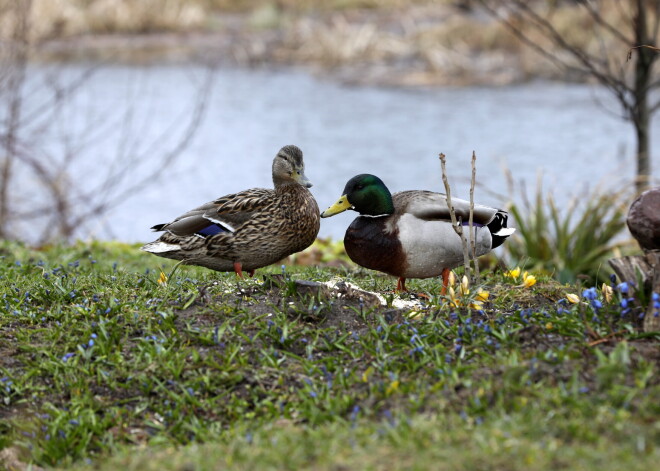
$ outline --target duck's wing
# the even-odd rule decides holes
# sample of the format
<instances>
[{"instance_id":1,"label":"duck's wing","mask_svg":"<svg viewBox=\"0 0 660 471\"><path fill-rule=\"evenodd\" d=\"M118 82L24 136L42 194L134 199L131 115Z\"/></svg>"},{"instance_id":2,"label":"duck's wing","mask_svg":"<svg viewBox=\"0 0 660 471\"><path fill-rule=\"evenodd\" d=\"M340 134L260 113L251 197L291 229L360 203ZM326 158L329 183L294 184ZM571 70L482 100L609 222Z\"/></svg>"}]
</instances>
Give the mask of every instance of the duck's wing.
<instances>
[{"instance_id":1,"label":"duck's wing","mask_svg":"<svg viewBox=\"0 0 660 471\"><path fill-rule=\"evenodd\" d=\"M435 221L451 221L451 218L447 202L447 198L445 194L428 191L418 190L397 192L393 196L393 201L396 212L411 214L422 220ZM473 220L475 224L487 225L494 219L499 210L494 208L474 203ZM452 198L452 204L457 219L460 219L463 223L467 223L469 219L470 205L469 201L456 198Z\"/></svg>"},{"instance_id":2,"label":"duck's wing","mask_svg":"<svg viewBox=\"0 0 660 471\"><path fill-rule=\"evenodd\" d=\"M256 188L224 196L207 203L185 213L169 223L156 225L151 228L155 231L166 231L180 237L196 235L204 237L213 235L223 232L235 232L235 230L253 217L254 213L261 211L272 203L274 194L273 190Z\"/></svg>"}]
</instances>

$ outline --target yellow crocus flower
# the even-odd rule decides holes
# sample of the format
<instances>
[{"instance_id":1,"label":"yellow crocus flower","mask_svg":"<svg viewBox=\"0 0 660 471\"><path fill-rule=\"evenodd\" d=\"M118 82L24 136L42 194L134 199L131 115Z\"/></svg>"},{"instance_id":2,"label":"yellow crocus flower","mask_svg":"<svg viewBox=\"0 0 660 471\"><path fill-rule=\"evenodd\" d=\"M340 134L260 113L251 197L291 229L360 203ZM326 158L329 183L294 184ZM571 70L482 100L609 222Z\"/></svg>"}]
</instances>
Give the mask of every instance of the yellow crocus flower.
<instances>
[{"instance_id":1,"label":"yellow crocus flower","mask_svg":"<svg viewBox=\"0 0 660 471\"><path fill-rule=\"evenodd\" d=\"M526 271L523 276L523 287L528 288L536 284L536 277L533 275L528 275Z\"/></svg>"}]
</instances>

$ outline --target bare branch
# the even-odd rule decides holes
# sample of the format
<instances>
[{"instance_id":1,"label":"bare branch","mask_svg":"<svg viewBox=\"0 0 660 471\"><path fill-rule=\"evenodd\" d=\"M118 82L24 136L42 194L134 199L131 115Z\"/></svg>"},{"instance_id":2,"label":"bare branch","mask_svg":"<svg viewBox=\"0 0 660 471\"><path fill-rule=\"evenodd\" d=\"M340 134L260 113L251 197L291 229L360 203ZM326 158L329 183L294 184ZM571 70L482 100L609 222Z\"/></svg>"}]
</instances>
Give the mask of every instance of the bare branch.
<instances>
[{"instance_id":1,"label":"bare branch","mask_svg":"<svg viewBox=\"0 0 660 471\"><path fill-rule=\"evenodd\" d=\"M587 0L579 0L578 3L583 6L593 19L598 24L626 46L634 43L634 38L625 36L619 29L607 21L595 7L593 3Z\"/></svg>"},{"instance_id":2,"label":"bare branch","mask_svg":"<svg viewBox=\"0 0 660 471\"><path fill-rule=\"evenodd\" d=\"M557 45L576 59L582 66L584 71L596 78L604 85L614 91L623 90L631 91L631 88L622 80L614 76L604 74L598 67L599 63L601 68L606 62L606 58L601 59L588 54L585 50L568 43L555 27L551 23L534 11L534 10L527 2L519 0L512 0L516 7L544 31L545 35Z\"/></svg>"}]
</instances>

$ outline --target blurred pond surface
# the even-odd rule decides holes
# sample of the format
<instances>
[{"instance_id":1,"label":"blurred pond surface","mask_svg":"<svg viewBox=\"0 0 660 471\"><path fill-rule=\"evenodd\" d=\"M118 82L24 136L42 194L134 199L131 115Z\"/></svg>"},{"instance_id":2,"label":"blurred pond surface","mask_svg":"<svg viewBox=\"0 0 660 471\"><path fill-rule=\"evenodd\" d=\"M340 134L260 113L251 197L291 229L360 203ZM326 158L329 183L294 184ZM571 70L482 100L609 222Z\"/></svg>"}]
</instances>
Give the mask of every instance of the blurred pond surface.
<instances>
[{"instance_id":1,"label":"blurred pond surface","mask_svg":"<svg viewBox=\"0 0 660 471\"><path fill-rule=\"evenodd\" d=\"M358 173L375 173L393 190L424 189L443 191L438 153L446 153L453 196L469 199L470 160L473 149L477 156L477 202L503 207L510 199L521 200L521 181L532 195L539 181L563 203L602 183L616 189L634 174L634 138L631 126L616 116L618 108L605 92L586 85L539 83L498 88L466 88L402 89L347 86L297 70L217 70L213 78L213 90L206 98L207 111L192 142L176 162L164 169L160 179L118 205L103 220L77 235L81 237L115 238L129 242L153 240L149 226L171 220L185 211L221 195L253 187L271 187L271 161L280 146L296 143L304 151L307 175L314 183L312 190L322 211L340 196L347 180ZM66 106L66 119L49 134L47 147L52 154L58 153L65 135L92 135L95 128L103 128L85 149L71 176L77 179L101 179L105 169L114 159L138 156L132 176L133 181L157 163L164 150L176 143L205 72L194 67L155 66L151 67L114 67L99 69ZM356 213L350 212L322 221L320 236L341 237ZM85 65L66 66L65 75L75 76L85 71ZM511 193L504 170L509 169L517 188ZM652 155L660 156L660 146L655 138ZM660 131L656 120L653 132Z\"/></svg>"}]
</instances>

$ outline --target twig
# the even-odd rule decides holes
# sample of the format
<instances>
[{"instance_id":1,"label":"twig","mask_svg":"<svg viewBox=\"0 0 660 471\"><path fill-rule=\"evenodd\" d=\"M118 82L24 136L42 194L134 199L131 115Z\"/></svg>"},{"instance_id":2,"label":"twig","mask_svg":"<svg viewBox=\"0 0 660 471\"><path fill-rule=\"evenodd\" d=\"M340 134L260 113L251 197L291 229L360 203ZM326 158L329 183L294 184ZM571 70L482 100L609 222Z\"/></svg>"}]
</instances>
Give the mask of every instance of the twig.
<instances>
[{"instance_id":1,"label":"twig","mask_svg":"<svg viewBox=\"0 0 660 471\"><path fill-rule=\"evenodd\" d=\"M621 335L626 332L623 330L613 332L603 337L599 337L592 329L590 333L595 339L587 344L587 346L592 347L604 343L617 340L616 337Z\"/></svg>"},{"instance_id":2,"label":"twig","mask_svg":"<svg viewBox=\"0 0 660 471\"><path fill-rule=\"evenodd\" d=\"M627 61L631 60L632 56L632 53L634 49L645 48L647 48L657 52L660 52L660 48L654 46L648 45L638 45L640 46L635 46L630 48L628 51L627 57Z\"/></svg>"},{"instance_id":3,"label":"twig","mask_svg":"<svg viewBox=\"0 0 660 471\"><path fill-rule=\"evenodd\" d=\"M469 230L471 241L472 257L474 268L474 282L479 284L480 280L479 266L477 261L476 246L476 229L473 224L474 208L474 192L476 181L476 153L473 151L471 162L471 167L472 171L471 175L470 198L469 226Z\"/></svg>"},{"instance_id":4,"label":"twig","mask_svg":"<svg viewBox=\"0 0 660 471\"><path fill-rule=\"evenodd\" d=\"M464 259L465 275L469 276L470 272L470 268L468 248L467 241L463 235L463 231L462 222L457 220L456 215L451 200L451 193L446 171L446 158L444 154L440 152L439 157L441 162L442 178L445 187L447 199L446 199L452 223L452 226L457 234L461 239L463 249Z\"/></svg>"}]
</instances>

